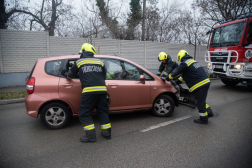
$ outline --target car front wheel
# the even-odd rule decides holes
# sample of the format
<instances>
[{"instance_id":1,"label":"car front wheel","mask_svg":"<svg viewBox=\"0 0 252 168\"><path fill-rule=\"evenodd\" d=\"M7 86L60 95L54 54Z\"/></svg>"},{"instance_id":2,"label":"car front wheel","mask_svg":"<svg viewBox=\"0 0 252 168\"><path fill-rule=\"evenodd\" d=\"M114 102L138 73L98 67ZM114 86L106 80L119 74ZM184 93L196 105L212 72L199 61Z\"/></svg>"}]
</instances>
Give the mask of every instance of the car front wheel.
<instances>
[{"instance_id":1,"label":"car front wheel","mask_svg":"<svg viewBox=\"0 0 252 168\"><path fill-rule=\"evenodd\" d=\"M157 98L156 98L153 104L152 112L155 116L164 117L169 116L173 113L174 109L174 102L172 98L170 96L166 95L161 95Z\"/></svg>"},{"instance_id":2,"label":"car front wheel","mask_svg":"<svg viewBox=\"0 0 252 168\"><path fill-rule=\"evenodd\" d=\"M43 124L47 127L51 129L59 129L64 127L65 126L66 126L70 119L71 115L70 116L70 111L64 104L60 103L51 103L47 105L41 110L40 117Z\"/></svg>"}]
</instances>

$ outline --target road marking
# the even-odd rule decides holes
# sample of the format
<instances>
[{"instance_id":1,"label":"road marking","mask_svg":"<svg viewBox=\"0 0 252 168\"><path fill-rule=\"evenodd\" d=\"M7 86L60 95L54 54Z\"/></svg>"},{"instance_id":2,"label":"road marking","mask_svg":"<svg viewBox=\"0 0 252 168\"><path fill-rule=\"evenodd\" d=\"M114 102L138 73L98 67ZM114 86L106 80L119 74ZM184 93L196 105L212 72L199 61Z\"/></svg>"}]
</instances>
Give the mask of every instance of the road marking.
<instances>
[{"instance_id":1,"label":"road marking","mask_svg":"<svg viewBox=\"0 0 252 168\"><path fill-rule=\"evenodd\" d=\"M141 132L145 132L158 128L169 125L170 124L180 121L187 119L192 117L192 115L186 115L188 116L184 116L170 121L165 122L155 125L154 125L142 130L139 131Z\"/></svg>"}]
</instances>

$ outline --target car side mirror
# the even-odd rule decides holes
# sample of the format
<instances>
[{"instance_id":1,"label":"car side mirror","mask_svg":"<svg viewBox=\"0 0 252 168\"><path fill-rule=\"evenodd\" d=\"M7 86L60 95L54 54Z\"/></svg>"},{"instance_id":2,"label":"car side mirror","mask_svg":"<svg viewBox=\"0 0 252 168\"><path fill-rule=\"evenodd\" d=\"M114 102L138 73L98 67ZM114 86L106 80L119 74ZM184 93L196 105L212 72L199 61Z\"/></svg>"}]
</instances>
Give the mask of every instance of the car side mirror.
<instances>
[{"instance_id":1,"label":"car side mirror","mask_svg":"<svg viewBox=\"0 0 252 168\"><path fill-rule=\"evenodd\" d=\"M145 84L145 76L144 75L140 75L140 83Z\"/></svg>"}]
</instances>

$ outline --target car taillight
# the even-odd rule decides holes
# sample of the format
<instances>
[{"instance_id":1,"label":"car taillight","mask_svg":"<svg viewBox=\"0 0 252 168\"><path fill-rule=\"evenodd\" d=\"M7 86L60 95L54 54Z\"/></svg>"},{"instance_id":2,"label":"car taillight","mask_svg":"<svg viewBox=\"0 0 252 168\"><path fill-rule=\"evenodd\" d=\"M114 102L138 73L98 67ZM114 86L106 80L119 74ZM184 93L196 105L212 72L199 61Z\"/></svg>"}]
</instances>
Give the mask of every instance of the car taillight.
<instances>
[{"instance_id":1,"label":"car taillight","mask_svg":"<svg viewBox=\"0 0 252 168\"><path fill-rule=\"evenodd\" d=\"M26 89L28 94L32 94L34 92L35 86L35 79L36 78L33 77L29 78L29 79L26 83Z\"/></svg>"}]
</instances>

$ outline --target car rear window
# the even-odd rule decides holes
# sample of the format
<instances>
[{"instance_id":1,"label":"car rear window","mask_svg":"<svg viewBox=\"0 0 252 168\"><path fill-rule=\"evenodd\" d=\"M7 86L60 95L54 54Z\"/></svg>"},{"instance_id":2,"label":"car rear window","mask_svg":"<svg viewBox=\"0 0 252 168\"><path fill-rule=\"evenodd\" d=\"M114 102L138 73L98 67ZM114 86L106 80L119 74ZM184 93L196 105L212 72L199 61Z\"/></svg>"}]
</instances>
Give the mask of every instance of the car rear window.
<instances>
[{"instance_id":1,"label":"car rear window","mask_svg":"<svg viewBox=\"0 0 252 168\"><path fill-rule=\"evenodd\" d=\"M55 76L59 76L60 75L60 71L62 64L62 62L65 60L55 60L51 61L47 61L45 65L45 72L49 75Z\"/></svg>"}]
</instances>

